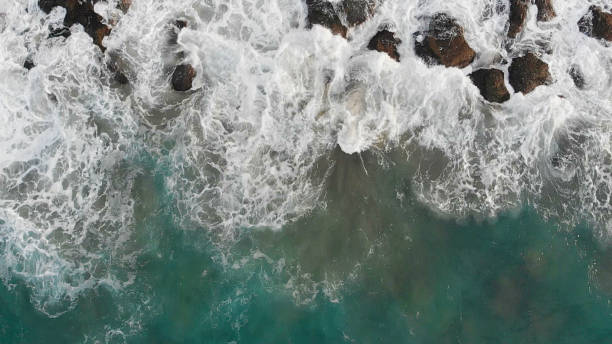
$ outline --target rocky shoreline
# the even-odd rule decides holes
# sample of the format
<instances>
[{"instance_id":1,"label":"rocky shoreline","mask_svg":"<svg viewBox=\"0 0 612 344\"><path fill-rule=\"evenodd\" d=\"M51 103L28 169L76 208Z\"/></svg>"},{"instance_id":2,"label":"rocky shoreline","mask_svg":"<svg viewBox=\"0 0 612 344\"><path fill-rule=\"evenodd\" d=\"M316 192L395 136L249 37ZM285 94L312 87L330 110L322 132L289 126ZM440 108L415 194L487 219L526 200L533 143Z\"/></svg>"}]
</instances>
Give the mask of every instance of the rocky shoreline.
<instances>
[{"instance_id":1,"label":"rocky shoreline","mask_svg":"<svg viewBox=\"0 0 612 344\"><path fill-rule=\"evenodd\" d=\"M400 63L400 55L398 47L411 39L415 55L421 58L428 66L441 65L450 68L467 68L478 57L479 52L474 50L464 36L464 29L452 14L440 12L428 18L422 18L428 30L414 32L411 37L399 37L389 25L380 28L367 45L367 49L387 54L392 59ZM328 29L334 34L350 40L351 30L360 25L376 14L376 10L383 0L343 0L335 3L325 0L303 0L307 9L306 28L311 28L316 25L322 26ZM94 5L102 0L39 0L38 4L41 10L48 14L56 7L63 7L66 11L62 27L49 28L49 38L62 37L66 38L70 36L70 27L79 24L92 39L93 43L104 53L106 49L102 40L111 33L112 27L98 14L94 10ZM519 50L510 52L513 57L510 61L501 61L502 65L508 64L508 83L514 92L528 94L540 86L548 85L553 82L548 66L541 52ZM537 10L537 22L553 21L556 17L553 0L508 0L509 12L506 34L511 48L514 41L519 40L524 31L528 12L533 5ZM506 75L502 68L491 65L473 71L467 75L487 102L502 103L510 99L512 95L506 84ZM581 32L590 37L604 41L612 42L612 13L597 6L591 6L576 24ZM191 90L193 81L197 74L196 69L188 64L182 63L175 66L169 80L170 87L178 92ZM108 67L119 84L127 84L129 80L118 67L116 63L110 62ZM578 89L584 88L587 82L578 68L573 68L568 71ZM120 0L116 7L124 13L130 10L132 0ZM185 21L177 20L175 24L175 35L189 24ZM24 63L24 68L31 69L36 66L29 56Z\"/></svg>"}]
</instances>

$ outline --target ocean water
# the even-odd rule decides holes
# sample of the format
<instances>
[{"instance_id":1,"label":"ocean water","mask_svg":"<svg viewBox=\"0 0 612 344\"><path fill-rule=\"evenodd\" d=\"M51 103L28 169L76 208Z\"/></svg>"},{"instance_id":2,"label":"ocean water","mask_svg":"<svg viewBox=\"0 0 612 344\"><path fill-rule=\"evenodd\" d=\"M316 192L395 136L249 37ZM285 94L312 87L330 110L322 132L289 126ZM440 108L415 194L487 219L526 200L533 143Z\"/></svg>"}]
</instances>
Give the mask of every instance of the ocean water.
<instances>
[{"instance_id":1,"label":"ocean water","mask_svg":"<svg viewBox=\"0 0 612 344\"><path fill-rule=\"evenodd\" d=\"M79 25L72 26L70 38L48 38L50 28L62 23L63 8L44 14L33 0L0 0L0 203L0 343L612 343L612 45L581 34L576 24L592 3L611 10L605 1L554 1L557 18L543 24L536 21L535 5L530 8L524 33L515 41L505 39L508 11L506 1L383 1L369 21L349 30L347 41L318 26L306 29L306 5L300 0L134 0L126 14L115 8L118 1L98 2L95 9L113 28L103 54ZM507 71L507 60L533 50L549 65L553 82L526 95L518 93L501 106L484 102L467 75L473 70L492 66ZM426 65L413 53L413 33L426 27L426 18L440 11L452 14L464 28L466 40L479 55L465 70ZM369 39L383 26L392 29L403 43L398 46L401 62L366 48ZM192 63L197 73L191 92L171 91L169 80L175 64ZM114 62L130 80L119 86L106 66ZM582 70L587 87L576 89L568 71L573 68ZM187 27L179 31L172 24L177 19L187 20ZM36 65L29 71L22 67L27 58Z\"/></svg>"}]
</instances>

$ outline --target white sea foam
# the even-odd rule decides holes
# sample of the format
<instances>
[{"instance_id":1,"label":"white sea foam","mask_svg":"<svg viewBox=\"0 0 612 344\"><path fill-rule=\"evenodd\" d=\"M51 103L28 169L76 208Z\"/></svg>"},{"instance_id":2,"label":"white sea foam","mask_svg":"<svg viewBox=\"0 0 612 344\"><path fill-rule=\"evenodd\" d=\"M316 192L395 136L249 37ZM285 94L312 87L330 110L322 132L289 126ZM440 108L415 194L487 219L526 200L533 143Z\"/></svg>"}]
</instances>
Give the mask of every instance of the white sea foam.
<instances>
[{"instance_id":1,"label":"white sea foam","mask_svg":"<svg viewBox=\"0 0 612 344\"><path fill-rule=\"evenodd\" d=\"M530 8L526 29L513 44L505 39L508 11L507 2L494 0L439 1L384 1L370 20L348 32L348 41L321 27L305 30L306 4L296 0L227 0L135 1L125 16L112 5L96 4L96 10L115 26L104 42L108 52L103 55L79 25L71 27L71 37L47 39L49 25L61 23L63 10L57 9L47 16L38 9L35 1L5 1L0 2L0 120L0 211L2 242L2 277L7 282L19 274L40 292L38 303L74 297L76 290L116 279L106 258L121 251L129 236L134 211L130 191L138 172L125 163L134 157L133 146L141 146L153 153L169 154L173 170L165 184L178 201L181 215L230 237L237 227L264 226L278 228L324 203L324 173L317 173L318 164L338 145L347 153L403 149L410 164L420 165L414 179L419 199L442 213L453 216L480 215L488 217L528 202L547 216L557 216L570 222L587 219L609 234L612 203L612 47L580 33L576 24L591 4L606 5L603 1L554 1L557 17L548 23L536 23L534 7ZM485 104L467 76L474 69L493 66L508 71L505 62L527 50L535 50L549 65L554 82L527 95L513 94L511 100L501 105ZM413 32L426 28L428 17L441 10L450 14L465 28L465 38L478 54L473 64L463 70L426 65L413 53ZM401 63L366 48L368 41L383 26L391 28L403 43L398 47ZM180 94L171 90L168 81L175 64L190 62L198 72L192 91ZM104 63L113 56L128 78L131 86L115 88ZM587 89L577 90L567 71L576 64L584 74ZM179 31L171 24L179 18L188 20L188 27L180 31L175 46L172 37ZM29 55L37 66L28 72L20 66ZM435 158L436 164L419 164L422 153Z\"/></svg>"}]
</instances>

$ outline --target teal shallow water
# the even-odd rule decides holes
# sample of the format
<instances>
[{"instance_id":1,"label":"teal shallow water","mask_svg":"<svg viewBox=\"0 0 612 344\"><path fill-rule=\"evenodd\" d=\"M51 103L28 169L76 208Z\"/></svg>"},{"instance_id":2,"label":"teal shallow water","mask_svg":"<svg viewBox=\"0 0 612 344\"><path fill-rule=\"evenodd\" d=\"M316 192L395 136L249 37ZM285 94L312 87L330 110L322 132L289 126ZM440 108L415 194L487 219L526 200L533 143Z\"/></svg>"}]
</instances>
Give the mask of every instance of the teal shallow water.
<instances>
[{"instance_id":1,"label":"teal shallow water","mask_svg":"<svg viewBox=\"0 0 612 344\"><path fill-rule=\"evenodd\" d=\"M173 199L164 186L164 169L149 162L142 163L148 172L137 179L135 199L140 200L133 243L138 249L134 283L119 291L103 285L81 294L74 309L54 319L36 311L30 299L32 290L15 277L12 287L0 286L0 336L2 343L229 343L604 343L612 341L611 271L609 266L612 250L597 242L587 225L565 231L528 208L487 221L441 219L412 198L406 172L399 166L383 170L367 155L363 167L360 159L340 155L327 183L327 205L277 231L244 228L232 244L221 242L205 229L180 227Z\"/></svg>"}]
</instances>

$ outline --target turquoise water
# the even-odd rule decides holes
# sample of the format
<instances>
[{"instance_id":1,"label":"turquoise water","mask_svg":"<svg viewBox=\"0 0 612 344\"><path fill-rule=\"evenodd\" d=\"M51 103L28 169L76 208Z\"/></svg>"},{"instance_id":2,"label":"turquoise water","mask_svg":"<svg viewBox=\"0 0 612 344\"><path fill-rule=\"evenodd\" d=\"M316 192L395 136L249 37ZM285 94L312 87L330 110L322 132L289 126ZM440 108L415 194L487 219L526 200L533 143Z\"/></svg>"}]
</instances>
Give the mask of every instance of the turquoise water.
<instances>
[{"instance_id":1,"label":"turquoise water","mask_svg":"<svg viewBox=\"0 0 612 344\"><path fill-rule=\"evenodd\" d=\"M73 309L53 319L36 310L31 301L32 289L15 277L11 284L0 285L0 337L2 343L362 343L606 343L612 341L612 269L610 265L612 250L600 242L586 225L568 229L541 218L528 207L487 220L466 219L461 221L441 218L413 199L407 167L381 168L373 155L364 154L362 159L336 152L328 158L336 163L326 182L326 205L279 230L244 228L232 241L222 240L206 229L184 223L176 209L174 199L164 183L168 169L150 159L134 163L145 170L135 183L136 223L131 244L139 249L133 265L125 268L135 275L133 283L121 289L99 286L81 293Z\"/></svg>"}]
</instances>

